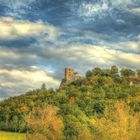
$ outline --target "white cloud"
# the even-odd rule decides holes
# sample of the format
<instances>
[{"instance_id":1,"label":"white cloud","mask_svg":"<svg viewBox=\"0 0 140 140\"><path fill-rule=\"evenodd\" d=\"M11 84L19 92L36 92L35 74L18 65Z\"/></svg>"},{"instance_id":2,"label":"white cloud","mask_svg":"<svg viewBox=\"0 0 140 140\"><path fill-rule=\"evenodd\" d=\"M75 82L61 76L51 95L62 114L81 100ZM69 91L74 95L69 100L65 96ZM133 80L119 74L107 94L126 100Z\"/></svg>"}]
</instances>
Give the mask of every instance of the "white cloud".
<instances>
[{"instance_id":1,"label":"white cloud","mask_svg":"<svg viewBox=\"0 0 140 140\"><path fill-rule=\"evenodd\" d=\"M115 6L124 6L124 7L128 5L133 4L134 0L111 0L112 5ZM107 0L107 1L108 1L109 0Z\"/></svg>"},{"instance_id":2,"label":"white cloud","mask_svg":"<svg viewBox=\"0 0 140 140\"><path fill-rule=\"evenodd\" d=\"M47 87L53 87L55 88L59 86L59 81L48 75L47 72L44 71L38 68L39 69L35 68L37 69L27 70L19 70L15 69L11 70L4 69L0 69L0 92L2 89L6 93L0 93L0 98L5 95L1 95L3 94L8 94L11 96L22 94L29 90L36 89L40 87L42 83L45 83ZM8 90L9 91L11 91L8 93L6 91Z\"/></svg>"},{"instance_id":3,"label":"white cloud","mask_svg":"<svg viewBox=\"0 0 140 140\"><path fill-rule=\"evenodd\" d=\"M138 8L134 8L129 11L132 12L132 13L140 15L140 7L136 7Z\"/></svg>"},{"instance_id":4,"label":"white cloud","mask_svg":"<svg viewBox=\"0 0 140 140\"><path fill-rule=\"evenodd\" d=\"M80 4L77 9L75 7L74 12L78 9L78 12L77 12L79 16L83 18L85 20L95 20L96 17L101 18L109 14L109 15L113 15L116 13L111 10L115 8L119 9L128 10L130 5L133 5L134 3L134 1L132 0L101 0L99 1L91 1L85 2L85 1Z\"/></svg>"},{"instance_id":5,"label":"white cloud","mask_svg":"<svg viewBox=\"0 0 140 140\"><path fill-rule=\"evenodd\" d=\"M121 19L117 19L117 21L116 19L117 23L122 24L126 24L126 22L125 21Z\"/></svg>"},{"instance_id":6,"label":"white cloud","mask_svg":"<svg viewBox=\"0 0 140 140\"><path fill-rule=\"evenodd\" d=\"M21 37L38 36L42 34L48 34L48 39L51 40L55 39L59 34L59 29L58 29L51 25L43 23L44 22L39 21L37 22L33 22L21 20L14 19L10 17L4 17L0 18L0 29L1 33L0 35L0 39L15 39Z\"/></svg>"},{"instance_id":7,"label":"white cloud","mask_svg":"<svg viewBox=\"0 0 140 140\"><path fill-rule=\"evenodd\" d=\"M70 44L72 45L67 45L67 47L63 46L58 48L56 47L50 47L45 51L40 54L40 56L46 58L44 59L50 60L52 59L57 62L58 66L61 61L63 62L62 67L64 67L68 65L75 66L79 69L78 67L86 67L87 69L92 66L92 67L101 66L107 67L115 64L121 66L137 67L140 62L140 55L138 54L133 53L129 52L125 52L121 50L119 50L105 46L86 45L82 44Z\"/></svg>"},{"instance_id":8,"label":"white cloud","mask_svg":"<svg viewBox=\"0 0 140 140\"><path fill-rule=\"evenodd\" d=\"M50 88L50 85L54 87L57 85L58 85L58 81L54 79L48 75L47 74L46 72L38 68L39 69L35 68L37 69L27 70L15 70L17 69L10 70L4 69L0 69L0 74L2 78L2 75L6 75L10 77L9 78L19 80L22 82L20 83L23 83L31 87L36 88L36 85L40 85L39 86L41 85L39 84L46 83L49 85ZM14 80L10 84L12 88L12 84L14 86L17 86L16 82L16 80L14 84ZM9 85L4 83L3 83L5 85ZM7 81L8 83L11 81Z\"/></svg>"},{"instance_id":9,"label":"white cloud","mask_svg":"<svg viewBox=\"0 0 140 140\"><path fill-rule=\"evenodd\" d=\"M129 53L138 54L140 53L140 41L123 41L125 42L121 42L113 44L109 46L108 45L108 49L112 49L111 48L120 50L120 51ZM138 37L137 38L138 40Z\"/></svg>"},{"instance_id":10,"label":"white cloud","mask_svg":"<svg viewBox=\"0 0 140 140\"><path fill-rule=\"evenodd\" d=\"M96 3L98 4L90 3L82 3L80 6L79 11L78 9L79 16L83 17L81 16L86 17L92 17L100 13L102 13L102 12L107 10L108 8L108 4L106 3Z\"/></svg>"},{"instance_id":11,"label":"white cloud","mask_svg":"<svg viewBox=\"0 0 140 140\"><path fill-rule=\"evenodd\" d=\"M140 55L135 53L130 52L126 52L117 48L116 49L105 46L99 46L83 44L60 44L58 42L57 46L53 46L53 45L46 47L45 41L43 45L40 41L42 46L31 46L30 50L26 50L27 52L22 53L22 51L14 49L6 48L0 48L0 95L5 97L20 94L25 92L30 89L35 89L39 87L42 83L46 83L47 87L58 87L60 80L58 79L63 78L63 69L68 66L76 68L77 71L83 74L87 70L91 68L99 66L100 67L109 67L114 64L120 67L124 67L138 68L140 63ZM35 61L41 59L41 64L45 67L49 66L54 69L52 73L46 69L36 65ZM138 46L134 43L131 42L129 45L134 49L138 49ZM40 51L34 51L35 47L39 47ZM118 44L121 48L123 44ZM25 61L27 63L22 63Z\"/></svg>"}]
</instances>

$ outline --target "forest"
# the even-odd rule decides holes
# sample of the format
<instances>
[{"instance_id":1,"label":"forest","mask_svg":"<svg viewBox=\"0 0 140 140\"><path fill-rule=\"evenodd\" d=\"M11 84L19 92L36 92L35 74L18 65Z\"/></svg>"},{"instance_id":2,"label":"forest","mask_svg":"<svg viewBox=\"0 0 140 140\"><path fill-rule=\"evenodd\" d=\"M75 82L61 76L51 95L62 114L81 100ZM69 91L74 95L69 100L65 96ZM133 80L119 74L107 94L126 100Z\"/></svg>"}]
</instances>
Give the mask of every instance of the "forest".
<instances>
[{"instance_id":1,"label":"forest","mask_svg":"<svg viewBox=\"0 0 140 140\"><path fill-rule=\"evenodd\" d=\"M86 72L85 76L68 84L66 84L57 89L47 88L47 85L43 84L40 88L28 92L22 95L14 97L11 97L0 102L0 130L14 132L22 133L26 133L27 140L140 140L140 73L140 69L136 70L128 69L124 69L119 70L116 65L108 69L99 68L95 68Z\"/></svg>"}]
</instances>

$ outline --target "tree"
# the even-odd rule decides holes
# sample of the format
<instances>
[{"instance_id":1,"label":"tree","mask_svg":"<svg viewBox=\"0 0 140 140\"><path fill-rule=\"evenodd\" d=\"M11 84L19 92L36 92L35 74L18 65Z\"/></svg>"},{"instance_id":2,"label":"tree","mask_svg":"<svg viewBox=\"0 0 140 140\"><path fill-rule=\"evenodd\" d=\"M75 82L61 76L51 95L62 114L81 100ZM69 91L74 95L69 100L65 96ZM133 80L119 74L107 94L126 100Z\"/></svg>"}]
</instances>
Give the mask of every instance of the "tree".
<instances>
[{"instance_id":1,"label":"tree","mask_svg":"<svg viewBox=\"0 0 140 140\"><path fill-rule=\"evenodd\" d=\"M140 133L139 135L140 127L139 123L140 119L140 114L131 115L129 112L130 112L130 108L123 102L118 102L108 113L108 117L104 118L96 118L95 120L95 124L94 124L96 132L95 130L95 139L100 140L135 140L139 140L140 138Z\"/></svg>"},{"instance_id":2,"label":"tree","mask_svg":"<svg viewBox=\"0 0 140 140\"><path fill-rule=\"evenodd\" d=\"M93 75L96 76L101 76L103 73L101 68L95 67L97 68L93 69Z\"/></svg>"},{"instance_id":3,"label":"tree","mask_svg":"<svg viewBox=\"0 0 140 140\"><path fill-rule=\"evenodd\" d=\"M91 70L89 70L86 72L86 77L89 78L87 77L92 77L93 74Z\"/></svg>"},{"instance_id":4,"label":"tree","mask_svg":"<svg viewBox=\"0 0 140 140\"><path fill-rule=\"evenodd\" d=\"M94 113L96 113L100 115L103 115L105 110L105 105L103 103L99 102L95 103L94 102L93 109Z\"/></svg>"},{"instance_id":5,"label":"tree","mask_svg":"<svg viewBox=\"0 0 140 140\"><path fill-rule=\"evenodd\" d=\"M41 86L41 89L45 90L46 88L46 84L44 82Z\"/></svg>"},{"instance_id":6,"label":"tree","mask_svg":"<svg viewBox=\"0 0 140 140\"><path fill-rule=\"evenodd\" d=\"M111 74L110 69L102 69L102 76L110 76Z\"/></svg>"},{"instance_id":7,"label":"tree","mask_svg":"<svg viewBox=\"0 0 140 140\"><path fill-rule=\"evenodd\" d=\"M97 67L92 70L87 71L86 74L87 79L88 77L97 76L110 76L110 69L102 69Z\"/></svg>"},{"instance_id":8,"label":"tree","mask_svg":"<svg viewBox=\"0 0 140 140\"><path fill-rule=\"evenodd\" d=\"M62 136L63 126L63 121L59 115L57 115L58 109L58 108L50 106L49 107L43 108L34 108L31 114L32 115L27 116L25 119L27 123L29 131L28 140L46 140L61 140L63 135Z\"/></svg>"},{"instance_id":9,"label":"tree","mask_svg":"<svg viewBox=\"0 0 140 140\"><path fill-rule=\"evenodd\" d=\"M136 72L130 69L121 69L120 73L121 71L121 76L124 77L134 77L136 73L134 73Z\"/></svg>"},{"instance_id":10,"label":"tree","mask_svg":"<svg viewBox=\"0 0 140 140\"><path fill-rule=\"evenodd\" d=\"M119 71L117 65L116 67L115 65L111 67L111 71L110 71L112 76L118 76L119 75Z\"/></svg>"},{"instance_id":11,"label":"tree","mask_svg":"<svg viewBox=\"0 0 140 140\"><path fill-rule=\"evenodd\" d=\"M140 69L138 69L136 70L137 74L137 77L140 78Z\"/></svg>"}]
</instances>

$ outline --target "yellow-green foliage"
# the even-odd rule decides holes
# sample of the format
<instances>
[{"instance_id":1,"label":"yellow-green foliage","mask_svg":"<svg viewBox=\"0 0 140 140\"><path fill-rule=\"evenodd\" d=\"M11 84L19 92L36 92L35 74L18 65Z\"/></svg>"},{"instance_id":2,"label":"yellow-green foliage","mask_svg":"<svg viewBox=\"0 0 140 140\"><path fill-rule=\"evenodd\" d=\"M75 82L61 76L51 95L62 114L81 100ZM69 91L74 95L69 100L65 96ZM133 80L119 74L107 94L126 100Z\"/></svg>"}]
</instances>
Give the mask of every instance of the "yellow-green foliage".
<instances>
[{"instance_id":1,"label":"yellow-green foliage","mask_svg":"<svg viewBox=\"0 0 140 140\"><path fill-rule=\"evenodd\" d=\"M0 140L25 140L25 134L16 133L8 132L0 131Z\"/></svg>"},{"instance_id":2,"label":"yellow-green foliage","mask_svg":"<svg viewBox=\"0 0 140 140\"><path fill-rule=\"evenodd\" d=\"M60 140L62 139L63 123L63 122L60 116L58 114L57 116L58 108L49 106L51 107L41 108L37 108L33 110L31 115L27 117L26 118L27 123L30 129L30 134L26 136L29 137L26 139L31 140Z\"/></svg>"},{"instance_id":3,"label":"yellow-green foliage","mask_svg":"<svg viewBox=\"0 0 140 140\"><path fill-rule=\"evenodd\" d=\"M94 76L77 80L68 85L66 85L55 91L52 89L46 89L43 85L41 89L28 92L27 94L17 97L10 98L4 101L0 102L0 130L3 130L19 132L29 132L27 136L28 140L140 140L140 86L137 82L137 84L129 85L129 78L120 77L116 75L110 76L107 73L103 76ZM19 140L16 138L12 139L12 135L10 140ZM100 69L96 69L96 71Z\"/></svg>"},{"instance_id":4,"label":"yellow-green foliage","mask_svg":"<svg viewBox=\"0 0 140 140\"><path fill-rule=\"evenodd\" d=\"M102 140L140 140L140 113L134 114L136 115L131 115L129 112L130 110L128 106L123 102L118 102L116 105L116 106L115 110L110 110L110 115L105 118L96 118L95 125L97 131L96 134L95 139Z\"/></svg>"}]
</instances>

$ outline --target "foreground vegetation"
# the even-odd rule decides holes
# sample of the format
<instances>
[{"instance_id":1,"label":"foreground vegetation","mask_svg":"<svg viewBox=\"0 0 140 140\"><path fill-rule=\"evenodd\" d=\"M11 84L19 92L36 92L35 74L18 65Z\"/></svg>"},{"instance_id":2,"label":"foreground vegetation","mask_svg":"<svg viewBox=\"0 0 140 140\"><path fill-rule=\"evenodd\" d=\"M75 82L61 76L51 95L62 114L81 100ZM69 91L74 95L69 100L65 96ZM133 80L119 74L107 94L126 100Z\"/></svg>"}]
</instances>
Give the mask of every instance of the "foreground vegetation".
<instances>
[{"instance_id":1,"label":"foreground vegetation","mask_svg":"<svg viewBox=\"0 0 140 140\"><path fill-rule=\"evenodd\" d=\"M25 140L25 134L21 134L17 133L9 132L0 131L0 140Z\"/></svg>"},{"instance_id":2,"label":"foreground vegetation","mask_svg":"<svg viewBox=\"0 0 140 140\"><path fill-rule=\"evenodd\" d=\"M117 67L113 66L110 70L97 68L86 73L86 78L82 78L73 82L68 85L64 85L59 89L55 91L52 89L46 89L44 83L41 88L27 93L18 97L13 97L1 102L0 105L0 129L5 130L17 132L27 132L27 140L140 140L140 95L139 72L136 77L135 71L128 69L124 69L121 71L122 75L120 77Z\"/></svg>"}]
</instances>

